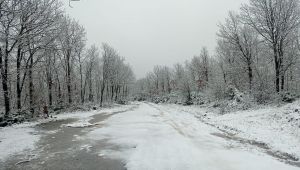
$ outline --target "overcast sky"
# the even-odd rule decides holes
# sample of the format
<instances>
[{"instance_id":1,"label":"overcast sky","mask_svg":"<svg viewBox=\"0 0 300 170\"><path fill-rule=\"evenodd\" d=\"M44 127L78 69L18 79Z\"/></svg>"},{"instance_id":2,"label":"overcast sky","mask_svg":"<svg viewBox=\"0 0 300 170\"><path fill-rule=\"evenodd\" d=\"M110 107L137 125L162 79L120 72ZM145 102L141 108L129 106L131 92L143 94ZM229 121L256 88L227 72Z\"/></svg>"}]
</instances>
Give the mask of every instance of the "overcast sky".
<instances>
[{"instance_id":1,"label":"overcast sky","mask_svg":"<svg viewBox=\"0 0 300 170\"><path fill-rule=\"evenodd\" d=\"M82 0L79 2L72 2L73 8L66 6L67 13L78 21L86 28L88 41L88 45L95 44L100 47L102 42L106 42L115 48L130 63L133 68L137 78L141 78L156 65L165 65L172 66L178 62L182 63L186 60L194 56L199 54L202 46L206 46L213 55L216 44L216 33L218 29L217 24L223 22L229 10L238 10L241 4L248 0Z\"/></svg>"}]
</instances>

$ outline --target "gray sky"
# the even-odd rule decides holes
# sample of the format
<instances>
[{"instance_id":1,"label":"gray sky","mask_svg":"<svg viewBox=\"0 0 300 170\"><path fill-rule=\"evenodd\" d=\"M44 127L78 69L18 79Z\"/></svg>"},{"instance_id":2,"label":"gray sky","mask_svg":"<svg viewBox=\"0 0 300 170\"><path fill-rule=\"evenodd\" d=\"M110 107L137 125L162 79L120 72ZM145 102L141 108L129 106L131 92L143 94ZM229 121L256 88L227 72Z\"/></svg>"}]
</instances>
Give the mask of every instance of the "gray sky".
<instances>
[{"instance_id":1,"label":"gray sky","mask_svg":"<svg viewBox=\"0 0 300 170\"><path fill-rule=\"evenodd\" d=\"M72 2L73 9L66 6L67 13L78 21L86 28L88 41L88 45L95 44L100 47L102 42L106 42L115 48L132 66L137 78L141 78L156 65L166 65L171 66L178 62L182 63L186 60L200 53L201 47L206 46L212 54L216 45L216 33L218 29L217 24L223 22L229 10L238 10L241 4L248 0L82 0L79 2Z\"/></svg>"}]
</instances>

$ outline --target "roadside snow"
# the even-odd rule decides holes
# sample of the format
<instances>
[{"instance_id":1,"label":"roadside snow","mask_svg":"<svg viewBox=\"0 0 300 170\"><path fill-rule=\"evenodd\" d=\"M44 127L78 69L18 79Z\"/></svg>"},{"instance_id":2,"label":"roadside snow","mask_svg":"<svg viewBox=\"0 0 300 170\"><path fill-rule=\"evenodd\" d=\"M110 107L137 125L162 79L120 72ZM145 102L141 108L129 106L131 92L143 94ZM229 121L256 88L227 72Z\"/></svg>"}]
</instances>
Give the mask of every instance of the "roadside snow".
<instances>
[{"instance_id":1,"label":"roadside snow","mask_svg":"<svg viewBox=\"0 0 300 170\"><path fill-rule=\"evenodd\" d=\"M65 127L69 127L80 128L93 126L94 125L90 123L86 120L80 120L78 121L73 123L67 124L62 125Z\"/></svg>"},{"instance_id":2,"label":"roadside snow","mask_svg":"<svg viewBox=\"0 0 300 170\"><path fill-rule=\"evenodd\" d=\"M194 116L175 109L171 112L164 110L156 109L157 105L150 105L142 103L137 109L112 116L104 122L104 127L96 129L88 134L88 138L92 140L103 140L109 143L117 146L116 148L101 150L99 155L115 159L123 159L126 163L126 169L131 170L149 169L162 170L168 169L177 170L242 170L263 170L267 169L278 170L293 170L298 168L279 162L275 159L262 153L252 152L236 147L228 148L229 142L223 139L210 134L213 133L219 133L217 129L202 123Z\"/></svg>"},{"instance_id":3,"label":"roadside snow","mask_svg":"<svg viewBox=\"0 0 300 170\"><path fill-rule=\"evenodd\" d=\"M133 104L127 105L115 105L114 107L110 108L105 108L100 110L96 110L83 112L75 112L59 114L55 116L57 120L70 119L78 119L78 121L68 124L63 124L62 126L78 128L85 127L93 126L94 125L88 122L94 118L91 118L95 115L100 114L105 114L109 115L114 113L117 112L122 112L131 109L135 106L133 102Z\"/></svg>"},{"instance_id":4,"label":"roadside snow","mask_svg":"<svg viewBox=\"0 0 300 170\"><path fill-rule=\"evenodd\" d=\"M81 119L88 118L100 112L96 110L92 110L94 111L81 111L73 112L65 113L61 113L57 115L53 116L58 120L70 119L72 118Z\"/></svg>"},{"instance_id":5,"label":"roadside snow","mask_svg":"<svg viewBox=\"0 0 300 170\"><path fill-rule=\"evenodd\" d=\"M71 112L63 113L55 115L56 119L60 120L64 119L75 118L82 119L86 118L90 118L95 115L98 114L111 114L115 112L119 112L127 110L133 107L134 106L134 102L133 104L127 105L114 105L114 107L110 108L101 108L101 110L83 111Z\"/></svg>"},{"instance_id":6,"label":"roadside snow","mask_svg":"<svg viewBox=\"0 0 300 170\"><path fill-rule=\"evenodd\" d=\"M35 148L35 143L39 140L40 136L41 135L37 135L33 127L37 123L24 123L19 125L15 125L10 127L1 128L0 131L0 162L3 161L8 158L8 157L21 152L25 150L29 151Z\"/></svg>"},{"instance_id":7,"label":"roadside snow","mask_svg":"<svg viewBox=\"0 0 300 170\"><path fill-rule=\"evenodd\" d=\"M211 112L204 108L197 106L189 106L167 105L161 105L161 107L166 107L169 109L177 110L181 110L186 112L193 113L197 117L204 121L214 125L226 131L234 134L239 137L260 142L266 143L274 152L278 151L292 155L299 159L300 157L300 101L296 101L296 102L279 107L271 107L271 106L260 109L252 110L241 111L230 113L223 115L218 114Z\"/></svg>"}]
</instances>

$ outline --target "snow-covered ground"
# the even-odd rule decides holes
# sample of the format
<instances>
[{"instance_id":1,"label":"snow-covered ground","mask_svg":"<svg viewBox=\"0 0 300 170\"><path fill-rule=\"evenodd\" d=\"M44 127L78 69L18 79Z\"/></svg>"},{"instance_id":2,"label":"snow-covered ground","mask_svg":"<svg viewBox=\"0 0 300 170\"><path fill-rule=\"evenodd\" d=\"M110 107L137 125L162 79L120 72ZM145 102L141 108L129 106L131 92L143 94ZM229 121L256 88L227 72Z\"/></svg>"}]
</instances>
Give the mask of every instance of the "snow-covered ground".
<instances>
[{"instance_id":1,"label":"snow-covered ground","mask_svg":"<svg viewBox=\"0 0 300 170\"><path fill-rule=\"evenodd\" d=\"M1 128L0 131L0 162L4 160L6 158L14 154L16 154L22 151L26 150L30 150L34 149L35 145L34 144L39 140L40 136L36 134L35 130L34 130L33 126L37 124L34 123L23 123L25 124L16 125L9 127Z\"/></svg>"},{"instance_id":2,"label":"snow-covered ground","mask_svg":"<svg viewBox=\"0 0 300 170\"><path fill-rule=\"evenodd\" d=\"M298 118L299 120L299 101L279 108L270 107L262 109L232 113L221 115L196 106L161 105L146 103L134 103L131 105L114 107L96 111L66 113L54 116L59 120L70 119L77 119L77 121L63 125L70 127L83 127L95 125L90 123L96 114L104 115L101 120L101 126L93 126L86 132L84 136L77 136L80 140L89 141L81 146L79 150L85 150L97 149L90 144L105 143L108 147L102 147L96 152L99 157L122 160L128 170L164 170L168 169L177 170L261 170L269 169L276 170L295 170L300 168L285 163L254 146L250 146L233 140L228 140L221 137L222 133L217 127L232 133L239 137L264 142L273 150L277 150L298 156L300 152L298 144L300 144ZM35 148L36 143L41 137L35 130L35 126L41 122L33 122L0 129L0 162L5 160L10 156L24 152L29 152Z\"/></svg>"},{"instance_id":3,"label":"snow-covered ground","mask_svg":"<svg viewBox=\"0 0 300 170\"><path fill-rule=\"evenodd\" d=\"M111 114L115 112L119 112L124 111L130 109L134 106L135 103L133 102L132 104L126 105L114 105L113 107L105 108L99 109L101 110L84 111L68 112L56 115L54 115L55 118L59 120L67 119L71 118L84 119L90 119L96 114Z\"/></svg>"},{"instance_id":4,"label":"snow-covered ground","mask_svg":"<svg viewBox=\"0 0 300 170\"><path fill-rule=\"evenodd\" d=\"M108 108L104 108L100 110L87 111L83 112L73 112L61 114L55 115L56 119L60 120L67 119L78 119L78 121L69 124L65 124L62 126L73 127L86 127L94 125L88 122L93 119L92 117L97 114L102 114L109 115L118 112L123 112L128 110L133 109L136 103L132 102L134 103L127 105L115 105L114 107Z\"/></svg>"},{"instance_id":5,"label":"snow-covered ground","mask_svg":"<svg viewBox=\"0 0 300 170\"><path fill-rule=\"evenodd\" d=\"M264 108L242 111L234 112L223 115L213 112L209 109L198 106L190 106L168 105L161 105L160 107L168 108L170 110L180 110L188 113L192 113L201 120L217 127L238 137L264 143L275 153L276 152L287 153L299 160L300 156L300 100L293 103L282 106L269 106Z\"/></svg>"},{"instance_id":6,"label":"snow-covered ground","mask_svg":"<svg viewBox=\"0 0 300 170\"><path fill-rule=\"evenodd\" d=\"M114 115L104 122L104 127L100 128L96 128L88 134L87 138L91 140L102 140L118 147L110 147L113 149L100 150L99 155L104 157L120 159L126 163L126 168L130 170L164 170L168 169L177 170L236 170L267 170L265 169L280 170L299 169L299 168L285 164L266 154L252 149L245 148L237 143L233 143L212 134L221 132L218 129L203 123L192 114L184 112L177 108L142 103L137 109L130 111Z\"/></svg>"}]
</instances>

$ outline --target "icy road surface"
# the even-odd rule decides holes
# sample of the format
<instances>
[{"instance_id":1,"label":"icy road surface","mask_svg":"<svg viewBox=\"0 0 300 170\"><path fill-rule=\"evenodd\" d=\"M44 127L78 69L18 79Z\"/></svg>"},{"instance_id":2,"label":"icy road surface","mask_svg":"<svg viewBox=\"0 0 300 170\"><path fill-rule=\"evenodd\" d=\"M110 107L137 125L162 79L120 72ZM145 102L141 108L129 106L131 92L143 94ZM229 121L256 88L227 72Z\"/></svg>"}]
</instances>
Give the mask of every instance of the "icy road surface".
<instances>
[{"instance_id":1,"label":"icy road surface","mask_svg":"<svg viewBox=\"0 0 300 170\"><path fill-rule=\"evenodd\" d=\"M250 147L237 142L222 138L222 132L215 128L205 124L191 114L174 109L173 111L169 111L161 106L145 103L139 103L134 106L125 108L118 111L112 111L108 113L81 113L88 115L74 117L67 115L65 120L44 124L36 128L38 135L42 136L35 149L21 153L16 156L8 158L0 164L0 168L9 169L95 169L117 170L121 169L136 170L265 170L269 169L276 170L295 170L300 168L286 163L263 152L254 146Z\"/></svg>"}]
</instances>

